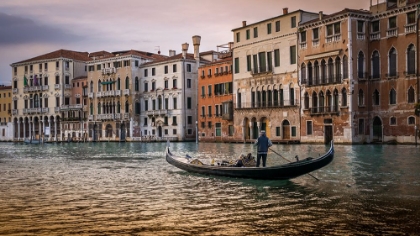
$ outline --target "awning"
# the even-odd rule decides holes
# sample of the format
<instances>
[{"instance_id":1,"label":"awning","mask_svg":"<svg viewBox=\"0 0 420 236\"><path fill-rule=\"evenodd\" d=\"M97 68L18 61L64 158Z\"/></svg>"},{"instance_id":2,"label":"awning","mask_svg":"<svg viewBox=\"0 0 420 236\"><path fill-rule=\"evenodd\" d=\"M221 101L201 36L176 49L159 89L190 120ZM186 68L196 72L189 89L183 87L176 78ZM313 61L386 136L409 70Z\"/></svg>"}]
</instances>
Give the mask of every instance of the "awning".
<instances>
[{"instance_id":1,"label":"awning","mask_svg":"<svg viewBox=\"0 0 420 236\"><path fill-rule=\"evenodd\" d=\"M104 82L101 82L102 85L106 85L115 83L115 81L108 81Z\"/></svg>"}]
</instances>

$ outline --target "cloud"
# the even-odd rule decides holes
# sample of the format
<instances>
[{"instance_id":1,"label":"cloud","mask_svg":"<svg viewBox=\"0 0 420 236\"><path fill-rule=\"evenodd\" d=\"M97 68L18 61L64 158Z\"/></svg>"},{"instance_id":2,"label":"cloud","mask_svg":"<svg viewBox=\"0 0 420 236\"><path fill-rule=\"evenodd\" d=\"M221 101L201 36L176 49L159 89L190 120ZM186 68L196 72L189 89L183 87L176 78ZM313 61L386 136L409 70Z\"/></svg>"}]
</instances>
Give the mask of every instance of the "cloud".
<instances>
[{"instance_id":1,"label":"cloud","mask_svg":"<svg viewBox=\"0 0 420 236\"><path fill-rule=\"evenodd\" d=\"M74 34L68 33L60 29L45 25L38 25L32 20L18 16L10 15L0 12L0 45L11 45L33 43L44 43L46 44L58 42L61 43L66 43L80 41L84 38Z\"/></svg>"}]
</instances>

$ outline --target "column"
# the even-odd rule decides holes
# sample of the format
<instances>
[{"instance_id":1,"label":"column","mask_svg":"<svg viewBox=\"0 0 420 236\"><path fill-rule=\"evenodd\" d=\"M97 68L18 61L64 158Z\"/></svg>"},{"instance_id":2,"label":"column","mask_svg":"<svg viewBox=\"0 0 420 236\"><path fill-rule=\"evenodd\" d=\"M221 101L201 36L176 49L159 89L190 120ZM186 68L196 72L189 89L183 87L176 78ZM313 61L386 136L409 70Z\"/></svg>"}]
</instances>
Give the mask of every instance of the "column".
<instances>
[{"instance_id":1,"label":"column","mask_svg":"<svg viewBox=\"0 0 420 236\"><path fill-rule=\"evenodd\" d=\"M253 139L253 122L249 122L250 132L250 139Z\"/></svg>"},{"instance_id":2,"label":"column","mask_svg":"<svg viewBox=\"0 0 420 236\"><path fill-rule=\"evenodd\" d=\"M259 134L261 131L261 122L257 122L258 132Z\"/></svg>"},{"instance_id":3,"label":"column","mask_svg":"<svg viewBox=\"0 0 420 236\"><path fill-rule=\"evenodd\" d=\"M28 125L29 133L29 137L27 138L31 139L32 137L32 124L31 126L32 123L29 119L28 121Z\"/></svg>"},{"instance_id":4,"label":"column","mask_svg":"<svg viewBox=\"0 0 420 236\"><path fill-rule=\"evenodd\" d=\"M54 129L55 141L57 141L57 119L58 118L54 117L54 122L55 126Z\"/></svg>"},{"instance_id":5,"label":"column","mask_svg":"<svg viewBox=\"0 0 420 236\"><path fill-rule=\"evenodd\" d=\"M26 125L25 120L22 121L23 125L23 139L27 138L26 137Z\"/></svg>"}]
</instances>

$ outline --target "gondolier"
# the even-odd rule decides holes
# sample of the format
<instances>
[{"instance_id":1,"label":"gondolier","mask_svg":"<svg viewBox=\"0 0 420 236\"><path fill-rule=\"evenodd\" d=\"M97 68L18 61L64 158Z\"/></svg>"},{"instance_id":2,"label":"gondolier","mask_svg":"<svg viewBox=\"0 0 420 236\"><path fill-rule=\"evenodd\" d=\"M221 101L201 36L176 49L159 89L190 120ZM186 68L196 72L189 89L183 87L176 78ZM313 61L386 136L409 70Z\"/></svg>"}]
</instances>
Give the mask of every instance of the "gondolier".
<instances>
[{"instance_id":1,"label":"gondolier","mask_svg":"<svg viewBox=\"0 0 420 236\"><path fill-rule=\"evenodd\" d=\"M257 145L257 162L256 166L259 167L262 158L262 166L265 167L266 167L266 163L268 148L272 146L272 143L268 137L266 137L266 133L263 129L260 133L260 137L256 140L255 145L256 147Z\"/></svg>"}]
</instances>

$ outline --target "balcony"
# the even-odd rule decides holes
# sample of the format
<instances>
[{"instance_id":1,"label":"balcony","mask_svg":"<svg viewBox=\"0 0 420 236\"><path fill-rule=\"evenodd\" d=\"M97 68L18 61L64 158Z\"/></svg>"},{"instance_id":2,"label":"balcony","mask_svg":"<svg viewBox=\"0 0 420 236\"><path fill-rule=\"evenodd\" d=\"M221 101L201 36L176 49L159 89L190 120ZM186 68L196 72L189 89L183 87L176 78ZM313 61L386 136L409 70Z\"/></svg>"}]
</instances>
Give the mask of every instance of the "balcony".
<instances>
[{"instance_id":1,"label":"balcony","mask_svg":"<svg viewBox=\"0 0 420 236\"><path fill-rule=\"evenodd\" d=\"M318 47L320 44L319 39L313 39L312 42L312 47Z\"/></svg>"},{"instance_id":2,"label":"balcony","mask_svg":"<svg viewBox=\"0 0 420 236\"><path fill-rule=\"evenodd\" d=\"M12 111L12 115L18 115L18 110L17 109L13 109Z\"/></svg>"},{"instance_id":3,"label":"balcony","mask_svg":"<svg viewBox=\"0 0 420 236\"><path fill-rule=\"evenodd\" d=\"M98 114L97 116L97 120L114 120L114 114Z\"/></svg>"},{"instance_id":4,"label":"balcony","mask_svg":"<svg viewBox=\"0 0 420 236\"><path fill-rule=\"evenodd\" d=\"M42 87L42 91L48 91L49 90L49 86L47 85L43 85Z\"/></svg>"},{"instance_id":5,"label":"balcony","mask_svg":"<svg viewBox=\"0 0 420 236\"><path fill-rule=\"evenodd\" d=\"M111 91L105 91L101 93L103 93L103 97L106 97L115 96L115 91L113 90L109 90Z\"/></svg>"},{"instance_id":6,"label":"balcony","mask_svg":"<svg viewBox=\"0 0 420 236\"><path fill-rule=\"evenodd\" d=\"M88 93L88 98L94 99L92 98L94 98L94 94L95 93L92 92Z\"/></svg>"},{"instance_id":7,"label":"balcony","mask_svg":"<svg viewBox=\"0 0 420 236\"><path fill-rule=\"evenodd\" d=\"M302 84L307 84L305 85L309 87L314 86L324 85L333 84L340 84L342 79L342 75L340 74L335 74L337 75L332 75L327 77L315 78L304 79L302 80Z\"/></svg>"},{"instance_id":8,"label":"balcony","mask_svg":"<svg viewBox=\"0 0 420 236\"><path fill-rule=\"evenodd\" d=\"M375 33L371 33L370 36L370 40L372 41L376 40L380 40L381 36L380 38L380 32L373 32Z\"/></svg>"},{"instance_id":9,"label":"balcony","mask_svg":"<svg viewBox=\"0 0 420 236\"><path fill-rule=\"evenodd\" d=\"M31 92L37 92L42 91L42 86L26 86L28 87L24 87L24 93Z\"/></svg>"},{"instance_id":10,"label":"balcony","mask_svg":"<svg viewBox=\"0 0 420 236\"><path fill-rule=\"evenodd\" d=\"M300 49L306 49L307 47L307 43L305 42L301 42L300 45Z\"/></svg>"},{"instance_id":11,"label":"balcony","mask_svg":"<svg viewBox=\"0 0 420 236\"><path fill-rule=\"evenodd\" d=\"M94 115L89 115L88 118L89 121L93 121L94 119Z\"/></svg>"},{"instance_id":12,"label":"balcony","mask_svg":"<svg viewBox=\"0 0 420 236\"><path fill-rule=\"evenodd\" d=\"M363 32L358 32L357 35L357 40L365 40L365 33Z\"/></svg>"},{"instance_id":13,"label":"balcony","mask_svg":"<svg viewBox=\"0 0 420 236\"><path fill-rule=\"evenodd\" d=\"M386 76L386 77L388 80L393 79L397 79L399 77L399 73L397 72L389 72L391 73L387 73Z\"/></svg>"},{"instance_id":14,"label":"balcony","mask_svg":"<svg viewBox=\"0 0 420 236\"><path fill-rule=\"evenodd\" d=\"M61 85L59 84L55 84L54 87L55 90L57 90L61 89Z\"/></svg>"},{"instance_id":15,"label":"balcony","mask_svg":"<svg viewBox=\"0 0 420 236\"><path fill-rule=\"evenodd\" d=\"M129 96L130 94L130 90L128 89L124 89L123 92L124 97L125 96Z\"/></svg>"},{"instance_id":16,"label":"balcony","mask_svg":"<svg viewBox=\"0 0 420 236\"><path fill-rule=\"evenodd\" d=\"M65 84L64 86L65 90L67 90L72 89L72 88L71 84Z\"/></svg>"},{"instance_id":17,"label":"balcony","mask_svg":"<svg viewBox=\"0 0 420 236\"><path fill-rule=\"evenodd\" d=\"M81 105L83 104L76 104L74 105L63 105L60 107L60 111L78 110L81 110L83 106Z\"/></svg>"},{"instance_id":18,"label":"balcony","mask_svg":"<svg viewBox=\"0 0 420 236\"><path fill-rule=\"evenodd\" d=\"M103 93L101 92L97 92L96 95L97 98L99 98L103 97Z\"/></svg>"},{"instance_id":19,"label":"balcony","mask_svg":"<svg viewBox=\"0 0 420 236\"><path fill-rule=\"evenodd\" d=\"M291 101L289 100L279 101L259 102L243 103L235 104L235 109L266 109L285 108L295 107L299 106L299 101L300 100L296 99Z\"/></svg>"},{"instance_id":20,"label":"balcony","mask_svg":"<svg viewBox=\"0 0 420 236\"><path fill-rule=\"evenodd\" d=\"M121 96L121 90L115 90L115 96Z\"/></svg>"},{"instance_id":21,"label":"balcony","mask_svg":"<svg viewBox=\"0 0 420 236\"><path fill-rule=\"evenodd\" d=\"M55 107L54 110L55 113L59 113L60 111L60 107Z\"/></svg>"},{"instance_id":22,"label":"balcony","mask_svg":"<svg viewBox=\"0 0 420 236\"><path fill-rule=\"evenodd\" d=\"M337 34L335 35L327 36L326 39L326 43L329 43L341 41L341 34Z\"/></svg>"},{"instance_id":23,"label":"balcony","mask_svg":"<svg viewBox=\"0 0 420 236\"><path fill-rule=\"evenodd\" d=\"M15 88L12 90L13 94L17 94L19 90L16 88Z\"/></svg>"},{"instance_id":24,"label":"balcony","mask_svg":"<svg viewBox=\"0 0 420 236\"><path fill-rule=\"evenodd\" d=\"M123 119L129 119L130 118L130 114L126 113L123 114Z\"/></svg>"},{"instance_id":25,"label":"balcony","mask_svg":"<svg viewBox=\"0 0 420 236\"><path fill-rule=\"evenodd\" d=\"M149 116L162 116L167 115L167 110L148 110L150 111L145 111L146 115Z\"/></svg>"},{"instance_id":26,"label":"balcony","mask_svg":"<svg viewBox=\"0 0 420 236\"><path fill-rule=\"evenodd\" d=\"M333 107L328 106L326 107L316 107L310 108L310 111L311 115L338 115L339 111L338 106L331 106Z\"/></svg>"},{"instance_id":27,"label":"balcony","mask_svg":"<svg viewBox=\"0 0 420 236\"><path fill-rule=\"evenodd\" d=\"M398 28L391 28L393 29L388 29L387 32L387 36L388 38L393 37L397 37L398 35Z\"/></svg>"},{"instance_id":28,"label":"balcony","mask_svg":"<svg viewBox=\"0 0 420 236\"><path fill-rule=\"evenodd\" d=\"M115 67L112 67L108 68L104 68L102 69L102 73L103 75L108 74L112 74L117 72L116 68Z\"/></svg>"},{"instance_id":29,"label":"balcony","mask_svg":"<svg viewBox=\"0 0 420 236\"><path fill-rule=\"evenodd\" d=\"M250 70L252 76L263 74L267 74L272 73L272 68L270 67L260 67L256 68L252 68L251 71Z\"/></svg>"},{"instance_id":30,"label":"balcony","mask_svg":"<svg viewBox=\"0 0 420 236\"><path fill-rule=\"evenodd\" d=\"M415 33L416 32L416 28L417 28L415 23L413 24L411 24L405 25L405 34Z\"/></svg>"}]
</instances>

